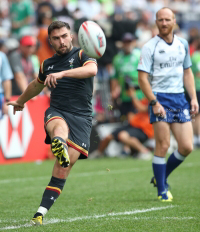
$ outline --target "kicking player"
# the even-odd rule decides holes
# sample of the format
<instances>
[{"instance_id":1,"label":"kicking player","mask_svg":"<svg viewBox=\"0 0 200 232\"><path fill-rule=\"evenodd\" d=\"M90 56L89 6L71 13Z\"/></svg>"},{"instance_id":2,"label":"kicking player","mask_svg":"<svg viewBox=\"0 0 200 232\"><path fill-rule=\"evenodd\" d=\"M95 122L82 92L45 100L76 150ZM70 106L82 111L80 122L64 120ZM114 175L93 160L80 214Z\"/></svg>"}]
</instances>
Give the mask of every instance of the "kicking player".
<instances>
[{"instance_id":1,"label":"kicking player","mask_svg":"<svg viewBox=\"0 0 200 232\"><path fill-rule=\"evenodd\" d=\"M43 194L42 200L38 209L31 221L32 225L41 225L44 216L59 196L62 191L68 176L72 167L79 158L87 158L90 144L90 136L92 125L92 106L91 102L93 90L93 78L97 72L97 64L95 59L88 58L81 49L72 46L72 35L68 24L60 21L55 21L49 25L48 30L49 40L56 52L54 56L44 61L41 66L38 78L30 83L22 95L15 101L7 104L14 106L14 112L23 110L25 103L32 98L40 93L46 85L51 88L51 98L50 107L46 110L44 119L46 134L46 143L51 145L51 149L53 153L57 158L55 162L51 179Z\"/></svg>"},{"instance_id":2,"label":"kicking player","mask_svg":"<svg viewBox=\"0 0 200 232\"><path fill-rule=\"evenodd\" d=\"M189 104L185 98L183 84L191 97L191 114L197 114L199 109L194 84L194 78L191 69L191 62L189 54L188 45L187 41L173 34L173 28L176 23L175 15L169 8L165 7L158 11L156 15L156 23L159 30L159 34L153 38L143 46L141 56L140 62L138 66L140 87L146 96L150 103L150 122L153 123L156 145L153 161L153 168L154 176L151 181L157 186L158 194L158 198L162 201L172 201L172 196L168 189L167 179L171 172L178 167L191 152L193 149L193 132L190 117ZM167 152L170 144L170 129L178 142L178 149L173 152L166 163L165 158ZM148 75L151 79L149 84Z\"/></svg>"}]
</instances>

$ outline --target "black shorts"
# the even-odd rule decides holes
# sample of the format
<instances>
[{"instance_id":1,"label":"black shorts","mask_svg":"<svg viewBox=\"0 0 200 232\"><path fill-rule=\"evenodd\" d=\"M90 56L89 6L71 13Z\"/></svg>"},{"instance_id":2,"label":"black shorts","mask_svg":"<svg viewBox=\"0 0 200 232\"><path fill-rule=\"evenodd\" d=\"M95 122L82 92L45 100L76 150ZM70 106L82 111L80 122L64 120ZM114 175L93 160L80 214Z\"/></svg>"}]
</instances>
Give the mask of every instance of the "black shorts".
<instances>
[{"instance_id":1,"label":"black shorts","mask_svg":"<svg viewBox=\"0 0 200 232\"><path fill-rule=\"evenodd\" d=\"M119 128L117 128L113 133L112 131L112 135L113 135L115 140L119 142L118 138L118 134L122 131L126 131L131 137L135 137L136 138L142 143L144 143L148 138L148 136L140 129L133 127L130 125L125 125L127 126L123 126Z\"/></svg>"},{"instance_id":2,"label":"black shorts","mask_svg":"<svg viewBox=\"0 0 200 232\"><path fill-rule=\"evenodd\" d=\"M122 102L119 108L121 115L122 116L123 115L127 116L128 113L131 112L135 113L136 111L132 103L133 102Z\"/></svg>"},{"instance_id":3,"label":"black shorts","mask_svg":"<svg viewBox=\"0 0 200 232\"><path fill-rule=\"evenodd\" d=\"M68 137L67 144L75 149L81 153L79 159L83 159L88 157L88 153L90 145L90 137L92 126L92 117L88 118L77 116L73 114L53 108L54 107L50 107L46 110L44 118L45 128L46 128L47 123L55 119L59 119L64 120L67 124L69 128L69 133ZM48 134L46 130L46 136L45 143L47 144L51 144L51 139Z\"/></svg>"}]
</instances>

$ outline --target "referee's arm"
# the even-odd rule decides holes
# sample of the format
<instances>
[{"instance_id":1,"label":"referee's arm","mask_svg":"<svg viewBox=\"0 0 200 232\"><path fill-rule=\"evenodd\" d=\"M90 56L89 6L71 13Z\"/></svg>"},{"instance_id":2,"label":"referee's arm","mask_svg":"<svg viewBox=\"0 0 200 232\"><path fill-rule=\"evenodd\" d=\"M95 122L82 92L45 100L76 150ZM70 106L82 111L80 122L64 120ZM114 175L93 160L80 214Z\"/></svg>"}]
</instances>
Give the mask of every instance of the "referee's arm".
<instances>
[{"instance_id":1,"label":"referee's arm","mask_svg":"<svg viewBox=\"0 0 200 232\"><path fill-rule=\"evenodd\" d=\"M184 85L189 95L191 100L194 99L196 99L196 93L194 80L194 76L192 72L191 68L187 68L189 69L185 69L184 72Z\"/></svg>"},{"instance_id":2,"label":"referee's arm","mask_svg":"<svg viewBox=\"0 0 200 232\"><path fill-rule=\"evenodd\" d=\"M151 86L148 80L148 75L150 75L146 72L139 70L138 71L138 79L140 87L140 88L150 103L153 100L157 99L156 98L152 91Z\"/></svg>"},{"instance_id":3,"label":"referee's arm","mask_svg":"<svg viewBox=\"0 0 200 232\"><path fill-rule=\"evenodd\" d=\"M195 85L194 80L194 76L192 72L191 68L189 68L184 70L184 85L189 95L191 100L190 105L191 103L191 114L197 114L199 111L199 107L197 99Z\"/></svg>"}]
</instances>

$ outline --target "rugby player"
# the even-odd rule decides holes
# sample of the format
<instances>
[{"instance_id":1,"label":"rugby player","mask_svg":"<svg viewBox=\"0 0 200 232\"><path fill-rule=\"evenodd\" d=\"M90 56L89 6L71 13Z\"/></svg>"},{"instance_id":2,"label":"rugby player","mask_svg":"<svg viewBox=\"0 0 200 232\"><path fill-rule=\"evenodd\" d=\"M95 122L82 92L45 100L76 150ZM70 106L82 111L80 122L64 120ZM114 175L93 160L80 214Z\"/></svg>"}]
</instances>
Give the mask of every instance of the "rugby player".
<instances>
[{"instance_id":1,"label":"rugby player","mask_svg":"<svg viewBox=\"0 0 200 232\"><path fill-rule=\"evenodd\" d=\"M91 102L93 90L93 78L97 72L97 64L95 59L88 58L80 48L73 47L72 42L72 35L70 31L70 27L67 23L59 21L55 21L48 26L48 34L50 42L56 52L54 56L44 61L41 65L38 78L30 83L22 95L15 101L7 104L14 106L14 113L23 109L26 102L41 92L46 85L51 89L51 97L50 106L45 113L44 119L46 134L45 144L51 144L51 149L53 153L57 158L53 168L52 176L43 194L42 200L38 209L31 221L31 225L42 225L43 218L53 204L59 196L62 191L68 176L72 167L79 158L87 158L90 145L90 136L92 125L92 106Z\"/></svg>"}]
</instances>

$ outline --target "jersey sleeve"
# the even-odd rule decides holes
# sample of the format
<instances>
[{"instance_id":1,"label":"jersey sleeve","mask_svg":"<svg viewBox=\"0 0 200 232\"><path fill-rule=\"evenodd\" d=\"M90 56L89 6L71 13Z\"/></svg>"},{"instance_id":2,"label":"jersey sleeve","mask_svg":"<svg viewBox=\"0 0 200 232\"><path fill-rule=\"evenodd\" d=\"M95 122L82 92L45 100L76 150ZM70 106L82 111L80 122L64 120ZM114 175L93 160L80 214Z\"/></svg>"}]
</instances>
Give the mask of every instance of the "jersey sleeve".
<instances>
[{"instance_id":1,"label":"jersey sleeve","mask_svg":"<svg viewBox=\"0 0 200 232\"><path fill-rule=\"evenodd\" d=\"M186 53L185 58L183 64L183 68L186 69L190 68L192 65L191 58L190 60L190 55L189 46L187 40L183 39L184 38L179 38L183 44L185 48Z\"/></svg>"},{"instance_id":2,"label":"jersey sleeve","mask_svg":"<svg viewBox=\"0 0 200 232\"><path fill-rule=\"evenodd\" d=\"M9 80L13 78L13 73L10 66L7 56L4 54L3 53L2 60L2 71L1 73L2 77L2 81Z\"/></svg>"},{"instance_id":3,"label":"jersey sleeve","mask_svg":"<svg viewBox=\"0 0 200 232\"><path fill-rule=\"evenodd\" d=\"M89 63L95 63L97 66L97 62L96 59L88 57L84 52L85 51L81 50L79 52L79 57L81 64L81 66L84 66L88 64Z\"/></svg>"},{"instance_id":4,"label":"jersey sleeve","mask_svg":"<svg viewBox=\"0 0 200 232\"><path fill-rule=\"evenodd\" d=\"M43 84L46 78L46 75L44 75L44 60L40 66L39 72L37 80L39 83Z\"/></svg>"},{"instance_id":5,"label":"jersey sleeve","mask_svg":"<svg viewBox=\"0 0 200 232\"><path fill-rule=\"evenodd\" d=\"M149 73L150 73L153 62L151 54L151 51L149 47L145 46L142 49L140 57L140 59L137 70L139 71L143 71Z\"/></svg>"}]
</instances>

